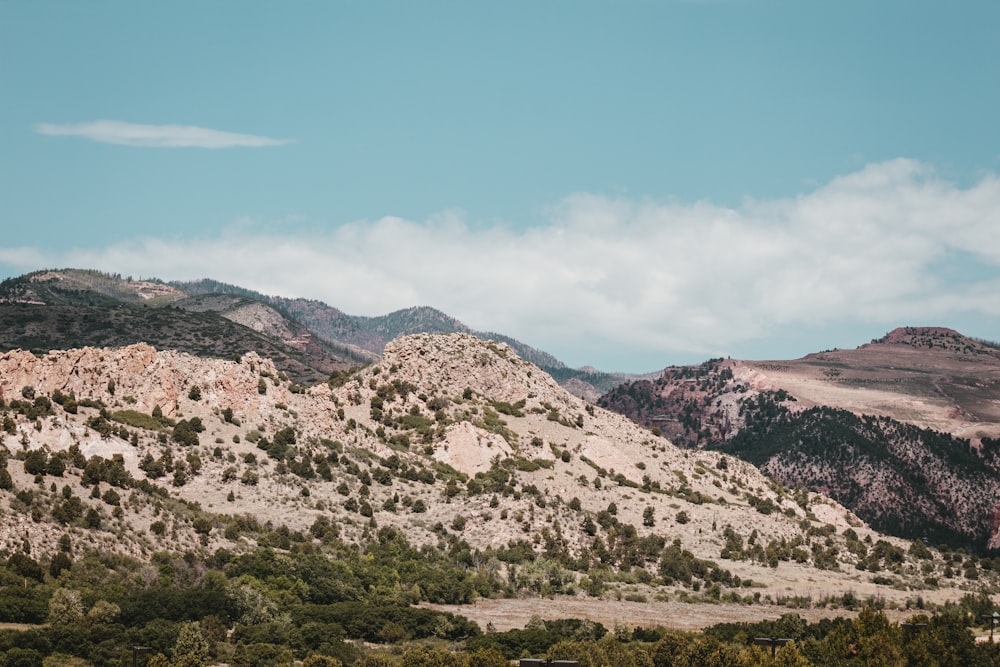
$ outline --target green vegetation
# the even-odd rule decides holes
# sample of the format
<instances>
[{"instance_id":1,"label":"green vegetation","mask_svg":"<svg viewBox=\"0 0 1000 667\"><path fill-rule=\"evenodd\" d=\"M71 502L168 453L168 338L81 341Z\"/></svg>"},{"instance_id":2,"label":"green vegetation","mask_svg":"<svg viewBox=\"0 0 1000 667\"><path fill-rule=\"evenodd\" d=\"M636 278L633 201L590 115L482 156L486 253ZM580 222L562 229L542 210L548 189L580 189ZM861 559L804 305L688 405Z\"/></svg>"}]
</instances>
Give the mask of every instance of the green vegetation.
<instances>
[{"instance_id":1,"label":"green vegetation","mask_svg":"<svg viewBox=\"0 0 1000 667\"><path fill-rule=\"evenodd\" d=\"M900 481L881 498L874 494L867 476L856 477L846 473L829 490L832 497L851 509L878 530L910 539L927 539L933 543L967 546L982 552L989 537L989 523L982 518L991 516L995 499L978 489L991 488L982 481L1000 479L1000 461L994 458L988 443L980 453L966 440L943 433L904 424L885 417L859 416L844 410L820 406L796 413L785 408L778 393L764 393L741 402L740 409L747 425L724 445L724 450L759 466L775 461L786 476L782 481L810 485L829 484L821 470L877 470ZM763 514L779 510L775 504L748 494L748 502ZM955 504L949 499L962 488L962 503ZM898 451L914 451L920 454L904 458Z\"/></svg>"},{"instance_id":2,"label":"green vegetation","mask_svg":"<svg viewBox=\"0 0 1000 667\"><path fill-rule=\"evenodd\" d=\"M266 548L236 557L222 550L207 558L191 554L156 553L150 570L139 561L106 553L73 554L71 540L60 540L63 565L49 574L29 555L17 551L0 561L0 622L48 624L23 631L0 631L0 664L8 666L12 650L34 651L39 666L43 657L59 654L105 665L131 665L131 645L145 645L173 660L172 664L204 664L210 658L238 664L258 664L251 657L263 651L261 644L273 645L298 660L318 653L351 664L361 655L360 641L382 644L430 638L458 641L481 634L479 628L462 617L410 606L422 600L446 603L468 603L478 594L492 594L498 584L477 577L460 564L464 559L460 550L451 555L434 549L417 550L392 529L385 529L361 552L333 540L330 555L321 555L310 549L279 552ZM227 640L226 628L237 629ZM193 653L199 660L185 661Z\"/></svg>"},{"instance_id":3,"label":"green vegetation","mask_svg":"<svg viewBox=\"0 0 1000 667\"><path fill-rule=\"evenodd\" d=\"M298 351L247 327L237 324L214 312L194 312L182 310L173 304L165 307L151 307L147 304L127 303L96 297L89 291L80 299L80 295L58 296L48 305L18 304L14 307L0 308L0 352L20 348L43 354L54 349L67 349L88 345L100 347L116 347L146 342L160 349L177 349L197 356L223 359L238 358L252 351L273 360L279 369L295 383L308 385L327 380L330 376L329 367L347 355L345 350L331 350L325 354Z\"/></svg>"},{"instance_id":4,"label":"green vegetation","mask_svg":"<svg viewBox=\"0 0 1000 667\"><path fill-rule=\"evenodd\" d=\"M155 561L156 578L148 588L136 589L125 583L136 564L124 559L83 558L55 582L11 585L20 575L10 563L0 569L0 613L14 612L33 623L48 622L25 630L0 630L0 665L132 665L132 646L149 646L148 664L176 666L225 662L236 667L253 667L302 661L303 667L349 665L361 667L508 667L509 661L528 656L547 660L577 660L582 667L609 665L629 667L718 666L734 667L911 665L1000 666L1000 645L975 642L968 620L974 607L967 601L908 619L906 626L890 621L882 610L866 605L854 619L838 618L811 623L792 612L772 621L716 624L700 632L683 632L657 627L616 627L611 631L600 623L572 618L543 620L535 616L521 629L485 633L463 617L409 606L404 598L398 602L347 598L367 573L342 567L326 567L313 556L282 557L263 550L248 559L215 558L206 562L162 554ZM779 638L787 641L773 647L758 645L755 638ZM330 585L318 590L314 584L325 576ZM190 576L192 569L207 568L200 578ZM320 593L319 601L304 599L313 591Z\"/></svg>"},{"instance_id":5,"label":"green vegetation","mask_svg":"<svg viewBox=\"0 0 1000 667\"><path fill-rule=\"evenodd\" d=\"M110 420L136 428L157 431L168 423L163 420L162 416L159 418L133 410L121 410L110 413Z\"/></svg>"}]
</instances>

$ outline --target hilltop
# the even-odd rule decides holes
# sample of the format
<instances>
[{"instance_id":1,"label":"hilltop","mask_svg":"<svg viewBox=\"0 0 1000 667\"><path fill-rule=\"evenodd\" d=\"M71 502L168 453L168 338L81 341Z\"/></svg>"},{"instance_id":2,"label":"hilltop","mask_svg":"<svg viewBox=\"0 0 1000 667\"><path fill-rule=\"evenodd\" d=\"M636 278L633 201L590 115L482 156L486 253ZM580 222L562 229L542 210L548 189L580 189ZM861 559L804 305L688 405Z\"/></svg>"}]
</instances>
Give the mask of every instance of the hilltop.
<instances>
[{"instance_id":1,"label":"hilltop","mask_svg":"<svg viewBox=\"0 0 1000 667\"><path fill-rule=\"evenodd\" d=\"M853 350L828 350L790 361L712 360L698 366L667 368L657 380L624 384L602 397L601 404L631 417L687 447L721 449L747 459L789 485L801 484L828 493L883 530L914 538L922 537L980 550L1000 547L1000 456L1000 351L995 344L974 340L947 328L903 327Z\"/></svg>"}]
</instances>

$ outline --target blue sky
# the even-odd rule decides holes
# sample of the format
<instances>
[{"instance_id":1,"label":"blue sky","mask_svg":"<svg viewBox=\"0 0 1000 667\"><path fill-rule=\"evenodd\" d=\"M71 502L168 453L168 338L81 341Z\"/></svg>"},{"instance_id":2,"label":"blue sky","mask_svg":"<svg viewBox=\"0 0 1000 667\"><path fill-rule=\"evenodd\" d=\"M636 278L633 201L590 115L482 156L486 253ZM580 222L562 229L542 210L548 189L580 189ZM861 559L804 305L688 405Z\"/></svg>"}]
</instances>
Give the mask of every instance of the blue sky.
<instances>
[{"instance_id":1,"label":"blue sky","mask_svg":"<svg viewBox=\"0 0 1000 667\"><path fill-rule=\"evenodd\" d=\"M352 314L377 314L412 305L434 305L476 328L507 333L576 365L639 371L716 356L786 358L829 347L858 345L900 324L944 324L978 337L1000 340L1000 131L996 120L1000 102L1000 4L993 2L742 0L479 2L0 2L0 276L48 267L75 266L167 279L212 277L271 293L319 298Z\"/></svg>"}]
</instances>

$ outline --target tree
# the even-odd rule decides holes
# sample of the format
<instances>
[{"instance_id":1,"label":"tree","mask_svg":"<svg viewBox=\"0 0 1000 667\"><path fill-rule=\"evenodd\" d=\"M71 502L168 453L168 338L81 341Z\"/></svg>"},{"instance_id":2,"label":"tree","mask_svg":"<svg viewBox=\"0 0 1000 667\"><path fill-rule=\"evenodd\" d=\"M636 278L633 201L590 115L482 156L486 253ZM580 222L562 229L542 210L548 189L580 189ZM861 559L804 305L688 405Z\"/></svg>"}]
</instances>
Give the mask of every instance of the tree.
<instances>
[{"instance_id":1,"label":"tree","mask_svg":"<svg viewBox=\"0 0 1000 667\"><path fill-rule=\"evenodd\" d=\"M564 640L550 646L546 656L552 660L573 660L578 662L581 667L598 667L607 664L606 657L602 648L594 640L574 641Z\"/></svg>"},{"instance_id":2,"label":"tree","mask_svg":"<svg viewBox=\"0 0 1000 667\"><path fill-rule=\"evenodd\" d=\"M65 464L62 456L52 456L49 460L46 467L45 474L61 477L65 471Z\"/></svg>"},{"instance_id":3,"label":"tree","mask_svg":"<svg viewBox=\"0 0 1000 667\"><path fill-rule=\"evenodd\" d=\"M12 648L5 652L2 664L6 667L42 667L43 663L43 654L35 649L16 648Z\"/></svg>"},{"instance_id":4,"label":"tree","mask_svg":"<svg viewBox=\"0 0 1000 667\"><path fill-rule=\"evenodd\" d=\"M493 648L482 648L471 652L468 656L469 667L509 667L510 663L501 652Z\"/></svg>"},{"instance_id":5,"label":"tree","mask_svg":"<svg viewBox=\"0 0 1000 667\"><path fill-rule=\"evenodd\" d=\"M192 621L182 624L174 648L174 665L180 667L200 667L206 664L209 656L209 645L203 634L199 622Z\"/></svg>"},{"instance_id":6,"label":"tree","mask_svg":"<svg viewBox=\"0 0 1000 667\"><path fill-rule=\"evenodd\" d=\"M444 649L434 648L427 646L420 646L420 647L408 650L403 654L401 663L402 667L464 667L461 657Z\"/></svg>"},{"instance_id":7,"label":"tree","mask_svg":"<svg viewBox=\"0 0 1000 667\"><path fill-rule=\"evenodd\" d=\"M812 663L803 656L796 645L797 644L793 641L786 644L777 651L774 663L776 667L809 667Z\"/></svg>"},{"instance_id":8,"label":"tree","mask_svg":"<svg viewBox=\"0 0 1000 667\"><path fill-rule=\"evenodd\" d=\"M648 527L655 526L655 509L651 506L647 506L643 513L643 525Z\"/></svg>"},{"instance_id":9,"label":"tree","mask_svg":"<svg viewBox=\"0 0 1000 667\"><path fill-rule=\"evenodd\" d=\"M49 567L49 573L52 578L58 578L62 571L67 570L72 566L72 561L67 553L60 551L51 560Z\"/></svg>"},{"instance_id":10,"label":"tree","mask_svg":"<svg viewBox=\"0 0 1000 667\"><path fill-rule=\"evenodd\" d=\"M239 616L239 623L246 625L257 625L271 622L275 619L277 612L276 605L257 589L248 584L238 584L231 587L228 592L228 596L232 601Z\"/></svg>"},{"instance_id":11,"label":"tree","mask_svg":"<svg viewBox=\"0 0 1000 667\"><path fill-rule=\"evenodd\" d=\"M339 660L330 656L314 653L306 657L302 662L302 667L343 667L343 663Z\"/></svg>"},{"instance_id":12,"label":"tree","mask_svg":"<svg viewBox=\"0 0 1000 667\"><path fill-rule=\"evenodd\" d=\"M40 565L26 553L22 552L14 552L7 560L7 567L17 573L19 576L33 579L40 582L43 580L44 574Z\"/></svg>"},{"instance_id":13,"label":"tree","mask_svg":"<svg viewBox=\"0 0 1000 667\"><path fill-rule=\"evenodd\" d=\"M375 653L372 653L364 656L354 663L354 667L398 667L397 662L391 657L387 655Z\"/></svg>"},{"instance_id":14,"label":"tree","mask_svg":"<svg viewBox=\"0 0 1000 667\"><path fill-rule=\"evenodd\" d=\"M670 632L665 634L653 647L652 652L652 658L654 667L670 667L676 664L686 664L687 649L690 643L689 638L677 633Z\"/></svg>"},{"instance_id":15,"label":"tree","mask_svg":"<svg viewBox=\"0 0 1000 667\"><path fill-rule=\"evenodd\" d=\"M86 615L86 620L89 625L106 625L114 622L119 617L121 610L117 604L103 600L97 600Z\"/></svg>"},{"instance_id":16,"label":"tree","mask_svg":"<svg viewBox=\"0 0 1000 667\"><path fill-rule=\"evenodd\" d=\"M0 467L0 490L7 490L9 491L14 489L14 485L13 480L9 472L6 467Z\"/></svg>"},{"instance_id":17,"label":"tree","mask_svg":"<svg viewBox=\"0 0 1000 667\"><path fill-rule=\"evenodd\" d=\"M41 448L32 450L26 454L23 462L24 466L24 471L28 474L33 475L44 474L48 463L48 454Z\"/></svg>"},{"instance_id":18,"label":"tree","mask_svg":"<svg viewBox=\"0 0 1000 667\"><path fill-rule=\"evenodd\" d=\"M905 664L901 651L902 639L901 629L889 621L884 612L866 605L849 625L836 627L824 640L823 653L834 659L850 660L858 664L869 665L877 667L892 667Z\"/></svg>"},{"instance_id":19,"label":"tree","mask_svg":"<svg viewBox=\"0 0 1000 667\"><path fill-rule=\"evenodd\" d=\"M80 621L83 617L83 608L80 595L77 591L64 588L57 588L50 599L49 604L48 622L54 625L66 625Z\"/></svg>"}]
</instances>

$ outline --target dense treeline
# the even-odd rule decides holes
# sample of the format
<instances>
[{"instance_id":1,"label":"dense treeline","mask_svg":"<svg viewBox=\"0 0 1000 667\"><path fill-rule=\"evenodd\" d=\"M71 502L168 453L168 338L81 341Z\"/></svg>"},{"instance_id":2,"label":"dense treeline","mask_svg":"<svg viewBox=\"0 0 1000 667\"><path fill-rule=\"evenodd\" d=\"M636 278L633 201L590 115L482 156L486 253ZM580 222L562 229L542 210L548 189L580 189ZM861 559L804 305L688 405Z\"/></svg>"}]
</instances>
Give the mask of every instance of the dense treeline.
<instances>
[{"instance_id":1,"label":"dense treeline","mask_svg":"<svg viewBox=\"0 0 1000 667\"><path fill-rule=\"evenodd\" d=\"M412 606L419 601L470 602L475 595L491 593L489 579L478 580L445 551L433 548L415 549L397 532L384 528L364 550L339 544L331 556L315 553L279 552L264 548L238 557L221 550L205 560L193 554L156 553L149 564L107 553L88 553L75 557L71 539L60 540L61 566L45 568L24 551L8 555L0 568L0 622L30 624L30 629L0 631L0 665L41 665L47 656L71 656L87 662L55 664L131 665L130 646L145 646L179 664L207 664L201 660L218 659L234 665L272 665L317 654L351 664L361 655L353 640L385 645L431 638L454 642L481 634L478 626L462 617ZM193 662L182 660L187 642L205 646L204 656Z\"/></svg>"},{"instance_id":2,"label":"dense treeline","mask_svg":"<svg viewBox=\"0 0 1000 667\"><path fill-rule=\"evenodd\" d=\"M849 411L820 406L799 412L789 411L776 396L766 392L743 402L740 409L746 425L720 448L761 467L785 483L799 483L824 492L849 507L878 530L903 537L983 552L990 533L988 522L981 520L992 512L995 499L987 490L996 488L1000 473L993 443L987 440L978 450L967 440L883 417L855 415ZM866 481L872 476L893 480L881 492ZM961 494L963 502L955 506L952 494ZM842 471L861 471L865 474L851 475Z\"/></svg>"},{"instance_id":3,"label":"dense treeline","mask_svg":"<svg viewBox=\"0 0 1000 667\"><path fill-rule=\"evenodd\" d=\"M434 598L468 603L477 595L495 594L500 581L469 566L469 553L445 545L416 549L394 530L384 528L364 549L337 544L330 554L262 549L236 556L220 550L206 559L192 554L158 553L147 563L108 553L77 554L69 536L60 539L61 566L45 568L26 552L9 553L0 567L0 622L26 624L24 628L0 630L0 666L132 665L134 646L146 647L141 660L156 667L186 667L224 662L237 667L291 664L374 667L499 667L524 656L579 660L582 666L665 667L677 665L1000 665L1000 653L995 646L974 643L970 627L997 608L987 594L973 595L904 626L889 621L882 611L866 607L855 620L838 619L809 624L794 614L758 624L722 624L693 635L658 629L617 627L612 631L590 620L531 620L524 629L484 632L466 618L413 605ZM792 639L771 658L769 650L753 643L758 636Z\"/></svg>"}]
</instances>

